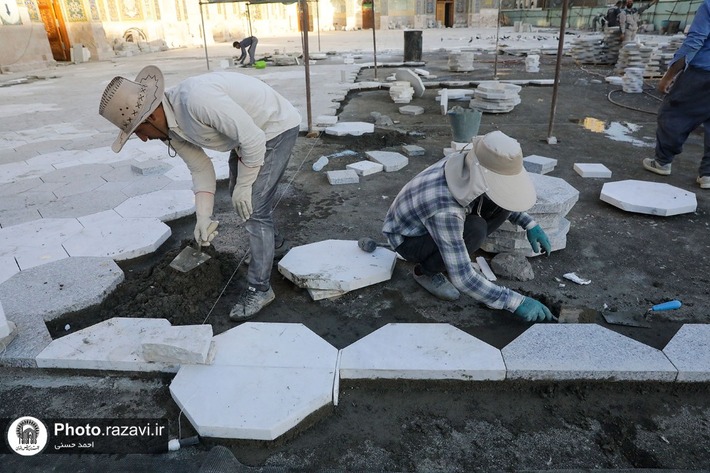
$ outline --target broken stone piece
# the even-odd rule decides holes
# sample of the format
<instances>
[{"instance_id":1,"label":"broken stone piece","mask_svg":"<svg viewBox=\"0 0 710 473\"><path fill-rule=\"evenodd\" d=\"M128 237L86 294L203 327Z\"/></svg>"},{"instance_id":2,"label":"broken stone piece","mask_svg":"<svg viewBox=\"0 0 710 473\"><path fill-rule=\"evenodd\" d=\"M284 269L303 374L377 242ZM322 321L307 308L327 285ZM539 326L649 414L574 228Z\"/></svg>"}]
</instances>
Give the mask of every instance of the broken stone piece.
<instances>
[{"instance_id":1,"label":"broken stone piece","mask_svg":"<svg viewBox=\"0 0 710 473\"><path fill-rule=\"evenodd\" d=\"M522 281L534 280L534 272L527 258L521 255L512 253L504 252L496 255L491 261L491 266L494 272L502 278L511 280Z\"/></svg>"},{"instance_id":2,"label":"broken stone piece","mask_svg":"<svg viewBox=\"0 0 710 473\"><path fill-rule=\"evenodd\" d=\"M576 284L583 285L587 285L591 283L591 280L581 278L573 272L569 273L567 273L563 275L564 278L576 283Z\"/></svg>"},{"instance_id":3,"label":"broken stone piece","mask_svg":"<svg viewBox=\"0 0 710 473\"><path fill-rule=\"evenodd\" d=\"M384 168L382 164L377 163L370 161L361 161L346 165L346 169L350 169L356 172L360 176L365 176L377 173L378 172L382 172Z\"/></svg>"}]
</instances>

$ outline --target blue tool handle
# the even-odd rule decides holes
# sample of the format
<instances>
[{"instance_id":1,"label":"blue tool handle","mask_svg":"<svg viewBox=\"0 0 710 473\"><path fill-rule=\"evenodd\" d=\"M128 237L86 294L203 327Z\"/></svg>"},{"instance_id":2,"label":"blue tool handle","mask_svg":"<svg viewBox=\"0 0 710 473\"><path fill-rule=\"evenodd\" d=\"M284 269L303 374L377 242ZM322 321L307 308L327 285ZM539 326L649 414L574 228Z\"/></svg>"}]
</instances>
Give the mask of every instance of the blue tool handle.
<instances>
[{"instance_id":1,"label":"blue tool handle","mask_svg":"<svg viewBox=\"0 0 710 473\"><path fill-rule=\"evenodd\" d=\"M676 300L672 300L667 302L655 305L650 309L653 311L660 311L671 310L680 308L682 304L680 301Z\"/></svg>"}]
</instances>

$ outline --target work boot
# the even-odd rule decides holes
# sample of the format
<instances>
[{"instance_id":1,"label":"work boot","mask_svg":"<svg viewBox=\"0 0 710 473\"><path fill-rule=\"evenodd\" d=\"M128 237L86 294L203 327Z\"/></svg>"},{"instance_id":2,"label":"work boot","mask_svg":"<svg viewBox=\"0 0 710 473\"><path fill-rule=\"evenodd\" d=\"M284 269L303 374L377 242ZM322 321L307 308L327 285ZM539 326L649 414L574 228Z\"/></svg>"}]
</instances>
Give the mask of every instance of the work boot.
<instances>
[{"instance_id":1,"label":"work boot","mask_svg":"<svg viewBox=\"0 0 710 473\"><path fill-rule=\"evenodd\" d=\"M671 164L662 165L658 163L655 159L651 158L644 158L643 161L643 167L649 171L657 174L666 176L671 174Z\"/></svg>"},{"instance_id":2,"label":"work boot","mask_svg":"<svg viewBox=\"0 0 710 473\"><path fill-rule=\"evenodd\" d=\"M418 275L415 269L413 273L414 280L418 283L434 296L442 300L451 301L457 300L460 296L459 292L453 284L441 273L437 273L431 276L424 274Z\"/></svg>"},{"instance_id":3,"label":"work boot","mask_svg":"<svg viewBox=\"0 0 710 473\"><path fill-rule=\"evenodd\" d=\"M229 316L232 321L237 322L241 322L249 319L257 315L260 310L268 305L275 300L275 295L271 287L266 291L260 291L250 285L242 294L232 309Z\"/></svg>"},{"instance_id":4,"label":"work boot","mask_svg":"<svg viewBox=\"0 0 710 473\"><path fill-rule=\"evenodd\" d=\"M710 176L699 176L696 181L702 189L710 189Z\"/></svg>"}]
</instances>

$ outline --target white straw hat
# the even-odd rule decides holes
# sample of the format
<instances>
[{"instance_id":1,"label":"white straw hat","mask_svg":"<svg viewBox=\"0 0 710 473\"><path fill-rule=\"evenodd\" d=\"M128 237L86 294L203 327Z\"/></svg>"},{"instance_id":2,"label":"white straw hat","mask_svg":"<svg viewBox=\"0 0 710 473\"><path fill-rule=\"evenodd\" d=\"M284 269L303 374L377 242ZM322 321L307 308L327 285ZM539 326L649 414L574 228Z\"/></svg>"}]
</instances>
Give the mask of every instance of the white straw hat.
<instances>
[{"instance_id":1,"label":"white straw hat","mask_svg":"<svg viewBox=\"0 0 710 473\"><path fill-rule=\"evenodd\" d=\"M118 153L135 130L160 105L164 92L164 82L162 72L156 66L146 66L139 73L134 81L121 77L115 77L106 88L101 99L99 114L118 127L121 131L112 146L112 150Z\"/></svg>"}]
</instances>

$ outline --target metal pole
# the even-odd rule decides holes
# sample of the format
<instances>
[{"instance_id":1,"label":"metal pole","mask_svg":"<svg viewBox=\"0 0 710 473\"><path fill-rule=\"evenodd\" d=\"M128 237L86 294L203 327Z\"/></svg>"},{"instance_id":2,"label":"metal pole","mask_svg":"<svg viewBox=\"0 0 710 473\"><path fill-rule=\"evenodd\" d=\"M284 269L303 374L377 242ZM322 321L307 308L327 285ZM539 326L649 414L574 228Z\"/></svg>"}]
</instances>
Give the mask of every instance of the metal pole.
<instances>
[{"instance_id":1,"label":"metal pole","mask_svg":"<svg viewBox=\"0 0 710 473\"><path fill-rule=\"evenodd\" d=\"M317 12L317 18L316 16L317 22L317 27L318 45L318 50L320 53L321 49L320 32L319 13L319 0L316 0Z\"/></svg>"},{"instance_id":2,"label":"metal pole","mask_svg":"<svg viewBox=\"0 0 710 473\"><path fill-rule=\"evenodd\" d=\"M551 109L548 130L548 143L550 143L552 136L553 124L556 108L557 96L559 84L559 77L564 45L564 38L567 18L568 4L568 0L563 0L562 9L562 16L561 20L557 54L555 71L555 75L551 105Z\"/></svg>"},{"instance_id":3,"label":"metal pole","mask_svg":"<svg viewBox=\"0 0 710 473\"><path fill-rule=\"evenodd\" d=\"M501 19L501 1L499 0L498 3L497 27L496 36L495 47L494 70L494 78L498 78L497 70L498 60L498 49L499 35Z\"/></svg>"},{"instance_id":4,"label":"metal pole","mask_svg":"<svg viewBox=\"0 0 710 473\"><path fill-rule=\"evenodd\" d=\"M373 24L372 28L373 38L373 47L374 69L374 78L377 79L377 62L376 39L376 27L375 4L375 0L372 0L372 10Z\"/></svg>"},{"instance_id":5,"label":"metal pole","mask_svg":"<svg viewBox=\"0 0 710 473\"><path fill-rule=\"evenodd\" d=\"M250 13L250 3L247 3L246 6L247 10L247 14L249 29L249 36L253 36L252 27L252 25Z\"/></svg>"},{"instance_id":6,"label":"metal pole","mask_svg":"<svg viewBox=\"0 0 710 473\"><path fill-rule=\"evenodd\" d=\"M301 22L303 33L303 51L305 70L306 98L308 133L312 133L312 120L311 99L310 76L310 67L308 41L308 31L309 27L308 16L308 6L306 0L300 0L299 4L301 7Z\"/></svg>"},{"instance_id":7,"label":"metal pole","mask_svg":"<svg viewBox=\"0 0 710 473\"><path fill-rule=\"evenodd\" d=\"M200 7L200 11L202 27L202 32L205 52L205 56L207 69L208 71L210 70L208 54L207 48L206 35L204 18L202 6L204 4L201 2L199 3Z\"/></svg>"}]
</instances>

